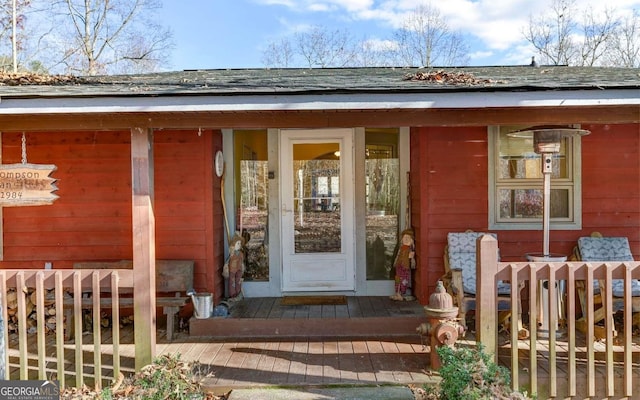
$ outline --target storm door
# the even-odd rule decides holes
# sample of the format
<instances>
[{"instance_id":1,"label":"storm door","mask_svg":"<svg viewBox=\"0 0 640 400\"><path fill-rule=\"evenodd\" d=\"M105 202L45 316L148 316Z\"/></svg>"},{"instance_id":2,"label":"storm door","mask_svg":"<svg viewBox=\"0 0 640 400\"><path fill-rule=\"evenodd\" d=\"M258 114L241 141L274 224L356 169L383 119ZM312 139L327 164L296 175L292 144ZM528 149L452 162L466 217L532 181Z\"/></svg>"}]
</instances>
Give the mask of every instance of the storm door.
<instances>
[{"instance_id":1,"label":"storm door","mask_svg":"<svg viewBox=\"0 0 640 400\"><path fill-rule=\"evenodd\" d=\"M332 129L328 130L282 130L281 155L280 161L282 200L281 214L282 232L282 291L342 291L355 289L354 232L353 129Z\"/></svg>"}]
</instances>

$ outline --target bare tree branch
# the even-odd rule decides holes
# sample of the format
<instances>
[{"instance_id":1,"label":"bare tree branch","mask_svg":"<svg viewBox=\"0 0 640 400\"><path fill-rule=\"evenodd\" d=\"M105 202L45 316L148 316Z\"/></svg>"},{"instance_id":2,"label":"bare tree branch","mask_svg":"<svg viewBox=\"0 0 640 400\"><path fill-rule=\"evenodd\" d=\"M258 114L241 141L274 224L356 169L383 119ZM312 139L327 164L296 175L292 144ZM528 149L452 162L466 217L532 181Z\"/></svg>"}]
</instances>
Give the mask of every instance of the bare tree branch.
<instances>
[{"instance_id":1,"label":"bare tree branch","mask_svg":"<svg viewBox=\"0 0 640 400\"><path fill-rule=\"evenodd\" d=\"M574 4L576 0L553 0L549 14L536 17L530 16L529 25L524 34L526 40L530 42L541 56L544 63L555 65L562 65L569 64L571 59L575 58L576 47L572 40L571 34L576 28L576 24L573 16L575 12Z\"/></svg>"},{"instance_id":2,"label":"bare tree branch","mask_svg":"<svg viewBox=\"0 0 640 400\"><path fill-rule=\"evenodd\" d=\"M640 13L637 9L622 20L613 36L611 45L607 54L607 64L614 66L636 68L640 67Z\"/></svg>"},{"instance_id":3,"label":"bare tree branch","mask_svg":"<svg viewBox=\"0 0 640 400\"><path fill-rule=\"evenodd\" d=\"M572 65L585 66L606 65L608 61L606 56L613 44L620 21L615 16L615 10L607 9L602 13L597 14L590 8L583 11L580 19L576 18L579 14L575 0L554 0L548 13L538 17L530 17L528 26L523 34L525 39L531 43L541 57L543 63L555 65Z\"/></svg>"},{"instance_id":4,"label":"bare tree branch","mask_svg":"<svg viewBox=\"0 0 640 400\"><path fill-rule=\"evenodd\" d=\"M267 48L262 53L261 61L265 67L274 68L286 68L292 66L294 55L291 43L287 38L281 40L278 42L271 42L267 44Z\"/></svg>"},{"instance_id":5,"label":"bare tree branch","mask_svg":"<svg viewBox=\"0 0 640 400\"><path fill-rule=\"evenodd\" d=\"M159 25L154 20L154 13L162 4L157 0L59 0L52 2L48 14L53 26L53 33L42 39L46 44L48 52L39 54L54 71L64 66L62 73L75 73L92 75L99 74L151 71L156 70L167 62L172 43L172 35L170 30Z\"/></svg>"},{"instance_id":6,"label":"bare tree branch","mask_svg":"<svg viewBox=\"0 0 640 400\"><path fill-rule=\"evenodd\" d=\"M303 59L306 67L359 67L392 66L397 65L397 43L390 40L379 40L365 38L357 42L351 39L352 35L347 30L337 30L333 31L321 26L316 26L311 32L298 32L291 38L285 38L278 42L269 42L266 48L262 53L262 62L264 66L284 68L295 66L297 60Z\"/></svg>"},{"instance_id":7,"label":"bare tree branch","mask_svg":"<svg viewBox=\"0 0 640 400\"><path fill-rule=\"evenodd\" d=\"M389 67L399 65L397 58L397 45L394 41L388 40L374 40L365 38L356 44L355 56L353 62L353 66L362 67L375 67L384 66Z\"/></svg>"},{"instance_id":8,"label":"bare tree branch","mask_svg":"<svg viewBox=\"0 0 640 400\"><path fill-rule=\"evenodd\" d=\"M13 55L14 59L7 63L3 59L0 68L5 69L9 67L16 70L18 69L17 60L19 57L19 53L23 50L27 36L25 33L26 15L31 6L31 0L17 0L15 3L15 15L14 17L13 1L5 1L0 4L0 49L7 49L7 52ZM13 25L15 16L15 32ZM14 35L15 37L15 49L14 46Z\"/></svg>"},{"instance_id":9,"label":"bare tree branch","mask_svg":"<svg viewBox=\"0 0 640 400\"><path fill-rule=\"evenodd\" d=\"M304 59L309 67L344 67L350 64L354 57L354 48L347 31L338 29L334 30L329 30L321 26L314 26L310 31L298 32L294 35L298 52Z\"/></svg>"},{"instance_id":10,"label":"bare tree branch","mask_svg":"<svg viewBox=\"0 0 640 400\"><path fill-rule=\"evenodd\" d=\"M584 20L582 28L583 32L583 41L580 52L581 58L578 62L580 66L593 66L599 64L610 47L620 21L615 18L612 10L606 9L604 13L597 16L594 13L593 9L589 8L584 14Z\"/></svg>"},{"instance_id":11,"label":"bare tree branch","mask_svg":"<svg viewBox=\"0 0 640 400\"><path fill-rule=\"evenodd\" d=\"M418 5L405 19L401 28L395 32L395 38L398 43L398 50L399 58L408 66L421 66L430 67L436 65L465 65L468 61L468 47L461 34L452 31L447 23L438 10L429 3Z\"/></svg>"}]
</instances>

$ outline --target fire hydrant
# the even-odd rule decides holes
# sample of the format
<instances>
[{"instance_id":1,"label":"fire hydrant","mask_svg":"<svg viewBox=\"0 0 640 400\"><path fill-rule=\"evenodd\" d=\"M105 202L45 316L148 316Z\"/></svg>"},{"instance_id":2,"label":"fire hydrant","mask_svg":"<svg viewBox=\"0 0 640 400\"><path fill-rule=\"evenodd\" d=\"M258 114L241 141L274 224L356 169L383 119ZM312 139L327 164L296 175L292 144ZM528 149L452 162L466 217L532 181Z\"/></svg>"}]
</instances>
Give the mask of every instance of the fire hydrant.
<instances>
[{"instance_id":1,"label":"fire hydrant","mask_svg":"<svg viewBox=\"0 0 640 400\"><path fill-rule=\"evenodd\" d=\"M438 280L435 291L430 297L429 305L424 307L425 313L429 320L428 322L422 324L416 329L419 334L430 337L430 368L437 371L441 365L441 361L436 351L438 347L445 346L453 346L456 342L459 336L465 335L465 327L457 321L458 307L454 307L452 297L446 291L442 282Z\"/></svg>"}]
</instances>

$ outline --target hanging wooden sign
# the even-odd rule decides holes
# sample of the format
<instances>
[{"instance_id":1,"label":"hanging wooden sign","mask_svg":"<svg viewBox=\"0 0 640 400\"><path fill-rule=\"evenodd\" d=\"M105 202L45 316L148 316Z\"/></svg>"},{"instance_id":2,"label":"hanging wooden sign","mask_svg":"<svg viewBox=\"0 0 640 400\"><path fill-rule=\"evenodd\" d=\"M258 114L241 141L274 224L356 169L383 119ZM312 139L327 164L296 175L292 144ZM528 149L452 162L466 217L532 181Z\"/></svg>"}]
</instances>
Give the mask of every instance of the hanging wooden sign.
<instances>
[{"instance_id":1,"label":"hanging wooden sign","mask_svg":"<svg viewBox=\"0 0 640 400\"><path fill-rule=\"evenodd\" d=\"M19 206L28 206L49 205L53 203L59 196L53 193L59 188L55 185L56 179L49 175L58 168L54 165L47 165L37 164L21 163L19 164L0 164L0 206L4 207Z\"/></svg>"}]
</instances>

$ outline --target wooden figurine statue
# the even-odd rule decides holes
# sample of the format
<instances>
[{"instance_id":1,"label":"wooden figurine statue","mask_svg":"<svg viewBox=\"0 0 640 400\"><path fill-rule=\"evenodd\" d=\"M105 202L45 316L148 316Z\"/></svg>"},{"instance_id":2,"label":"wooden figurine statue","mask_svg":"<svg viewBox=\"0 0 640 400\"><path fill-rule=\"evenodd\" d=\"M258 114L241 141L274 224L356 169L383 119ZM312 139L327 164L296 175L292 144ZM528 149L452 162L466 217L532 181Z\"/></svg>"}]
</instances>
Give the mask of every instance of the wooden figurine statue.
<instances>
[{"instance_id":1,"label":"wooden figurine statue","mask_svg":"<svg viewBox=\"0 0 640 400\"><path fill-rule=\"evenodd\" d=\"M414 297L407 293L407 289L410 287L411 281L411 269L415 269L415 259L414 236L412 229L405 229L401 234L401 244L394 262L395 274L395 291L394 295L390 296L391 299L400 301L405 300L414 300Z\"/></svg>"},{"instance_id":2,"label":"wooden figurine statue","mask_svg":"<svg viewBox=\"0 0 640 400\"><path fill-rule=\"evenodd\" d=\"M245 257L243 249L244 247L244 239L237 231L230 241L230 254L223 268L223 277L227 278L227 282L228 296L229 300L238 300L242 298L242 289L243 275L245 271Z\"/></svg>"}]
</instances>

